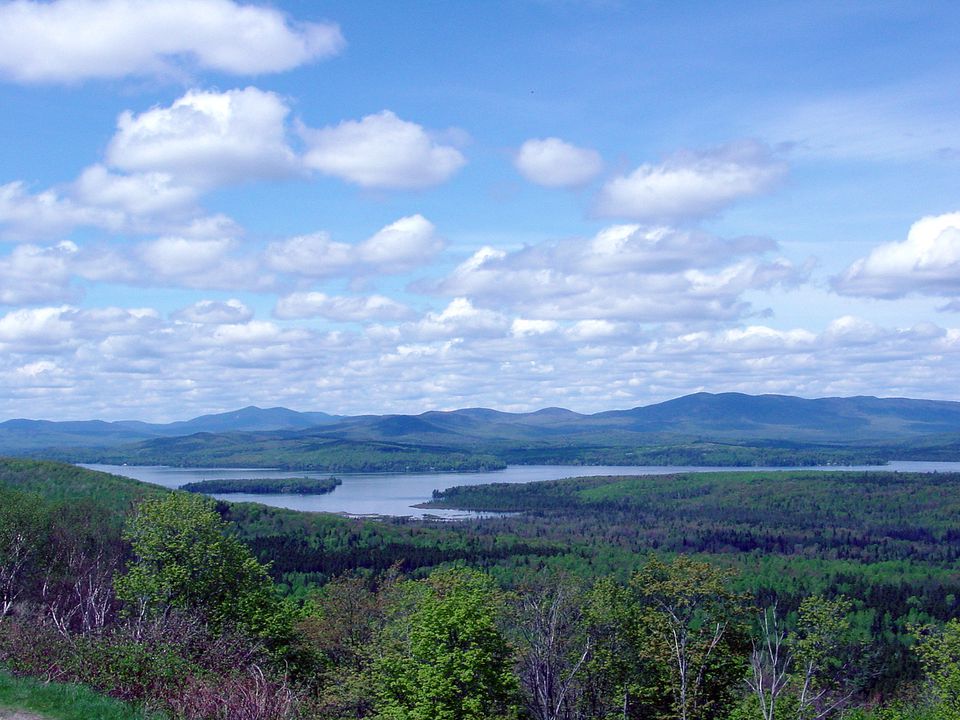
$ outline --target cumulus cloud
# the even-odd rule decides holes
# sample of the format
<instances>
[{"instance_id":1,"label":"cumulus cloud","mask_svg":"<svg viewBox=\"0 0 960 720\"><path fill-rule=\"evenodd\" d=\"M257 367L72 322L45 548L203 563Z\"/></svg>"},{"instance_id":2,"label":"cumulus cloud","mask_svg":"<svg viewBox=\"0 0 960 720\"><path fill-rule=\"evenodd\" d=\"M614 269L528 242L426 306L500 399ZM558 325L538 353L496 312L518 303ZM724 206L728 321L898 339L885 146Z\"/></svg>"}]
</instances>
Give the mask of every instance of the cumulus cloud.
<instances>
[{"instance_id":1,"label":"cumulus cloud","mask_svg":"<svg viewBox=\"0 0 960 720\"><path fill-rule=\"evenodd\" d=\"M301 134L308 147L304 160L305 166L367 188L418 189L434 186L445 182L466 163L465 157L455 147L437 142L421 125L401 119L388 109L379 113L366 116L359 121L349 120L334 126L318 129L301 128Z\"/></svg>"},{"instance_id":2,"label":"cumulus cloud","mask_svg":"<svg viewBox=\"0 0 960 720\"><path fill-rule=\"evenodd\" d=\"M784 175L785 165L776 159L768 147L755 141L744 141L726 145L703 152L685 152L674 155L660 164L644 164L629 174L616 177L608 181L601 190L596 203L596 211L600 216L621 217L645 221L681 221L711 216L738 200L767 191Z\"/></svg>"},{"instance_id":3,"label":"cumulus cloud","mask_svg":"<svg viewBox=\"0 0 960 720\"><path fill-rule=\"evenodd\" d=\"M219 92L190 91L167 107L157 107L136 115L126 110L117 120L117 131L107 150L106 157L110 165L131 172L162 173L185 185L204 188L253 180L285 177L296 172L298 160L286 141L286 118L290 109L277 94L250 87L244 89Z\"/></svg>"},{"instance_id":4,"label":"cumulus cloud","mask_svg":"<svg viewBox=\"0 0 960 720\"><path fill-rule=\"evenodd\" d=\"M273 314L279 319L295 319L317 317L343 322L357 322L400 320L411 318L412 310L403 304L381 295L361 296L329 296L320 292L300 292L281 297L277 303Z\"/></svg>"},{"instance_id":5,"label":"cumulus cloud","mask_svg":"<svg viewBox=\"0 0 960 720\"><path fill-rule=\"evenodd\" d=\"M466 336L473 337L480 337L503 334L510 326L510 320L501 313L487 309L475 307L468 298L461 297L453 299L441 312L430 312L420 321L414 324L408 324L401 329L402 334L421 340L431 340Z\"/></svg>"},{"instance_id":6,"label":"cumulus cloud","mask_svg":"<svg viewBox=\"0 0 960 720\"><path fill-rule=\"evenodd\" d=\"M233 345L270 344L295 340L305 337L306 333L300 330L283 330L272 322L252 320L247 322L217 325L209 337L209 343L214 346Z\"/></svg>"},{"instance_id":7,"label":"cumulus cloud","mask_svg":"<svg viewBox=\"0 0 960 720\"><path fill-rule=\"evenodd\" d=\"M893 299L913 293L938 296L960 294L960 212L922 218L911 226L905 241L888 243L877 246L866 256L857 260L832 281L834 289L841 294Z\"/></svg>"},{"instance_id":8,"label":"cumulus cloud","mask_svg":"<svg viewBox=\"0 0 960 720\"><path fill-rule=\"evenodd\" d=\"M337 25L330 23L298 23L273 8L240 4L228 0L60 0L49 2L17 0L0 5L0 74L20 82L74 82L92 78L118 78L135 75L171 75L194 67L234 74L261 74L288 70L311 61L337 54L346 45Z\"/></svg>"},{"instance_id":9,"label":"cumulus cloud","mask_svg":"<svg viewBox=\"0 0 960 720\"><path fill-rule=\"evenodd\" d=\"M402 272L418 266L434 256L444 248L445 244L437 234L435 226L423 216L417 215L402 218L383 228L356 248L357 259L363 264L393 272Z\"/></svg>"},{"instance_id":10,"label":"cumulus cloud","mask_svg":"<svg viewBox=\"0 0 960 720\"><path fill-rule=\"evenodd\" d=\"M116 131L107 148L104 162L89 166L72 182L34 193L22 181L0 185L0 222L9 238L29 238L69 231L77 227L93 227L113 232L132 232L140 234L179 231L193 223L225 223L222 215L205 219L197 204L202 194L219 186L294 176L303 171L300 159L287 143L286 119L290 109L278 95L251 87L224 92L190 91L166 107L156 107L138 114L128 111L119 115Z\"/></svg>"},{"instance_id":11,"label":"cumulus cloud","mask_svg":"<svg viewBox=\"0 0 960 720\"><path fill-rule=\"evenodd\" d=\"M325 231L301 236L270 244L265 253L265 260L268 266L278 271L310 277L325 277L347 274L396 273L405 272L426 262L444 248L444 241L437 236L435 226L420 214L402 218L381 229L371 237L356 245L334 241Z\"/></svg>"},{"instance_id":12,"label":"cumulus cloud","mask_svg":"<svg viewBox=\"0 0 960 720\"><path fill-rule=\"evenodd\" d=\"M60 307L23 308L12 311L0 318L0 346L15 347L20 351L55 345L72 337L72 328L69 319L64 316L72 309L68 306Z\"/></svg>"},{"instance_id":13,"label":"cumulus cloud","mask_svg":"<svg viewBox=\"0 0 960 720\"><path fill-rule=\"evenodd\" d=\"M83 205L53 190L31 193L24 183L18 181L0 185L0 224L6 227L5 234L14 238L56 234L76 226L91 226L116 231L123 227L125 220L124 214L120 211Z\"/></svg>"},{"instance_id":14,"label":"cumulus cloud","mask_svg":"<svg viewBox=\"0 0 960 720\"><path fill-rule=\"evenodd\" d=\"M511 322L511 334L516 337L533 336L537 336L555 332L559 327L559 323L551 320L535 320L517 317Z\"/></svg>"},{"instance_id":15,"label":"cumulus cloud","mask_svg":"<svg viewBox=\"0 0 960 720\"><path fill-rule=\"evenodd\" d=\"M7 239L32 239L60 235L81 227L96 228L112 233L129 232L139 234L159 232L176 228L186 232L197 223L225 223L223 216L202 217L196 204L197 192L195 188L176 184L166 173L137 173L126 175L114 173L101 165L88 167L73 183L33 193L20 181L0 185L0 224Z\"/></svg>"},{"instance_id":16,"label":"cumulus cloud","mask_svg":"<svg viewBox=\"0 0 960 720\"><path fill-rule=\"evenodd\" d=\"M70 285L71 274L70 265L72 257L77 251L77 246L67 241L52 247L41 247L34 245L17 245L7 257L0 258L0 304L17 305L70 301L76 298L78 291Z\"/></svg>"},{"instance_id":17,"label":"cumulus cloud","mask_svg":"<svg viewBox=\"0 0 960 720\"><path fill-rule=\"evenodd\" d=\"M549 187L575 187L585 185L595 178L602 171L603 162L599 154L595 150L578 147L555 137L542 139L531 139L524 142L514 158L514 165L523 176L531 182Z\"/></svg>"},{"instance_id":18,"label":"cumulus cloud","mask_svg":"<svg viewBox=\"0 0 960 720\"><path fill-rule=\"evenodd\" d=\"M151 270L162 275L191 275L210 270L221 263L233 245L229 238L204 239L196 239L177 237L163 237L140 246L140 255Z\"/></svg>"},{"instance_id":19,"label":"cumulus cloud","mask_svg":"<svg viewBox=\"0 0 960 720\"><path fill-rule=\"evenodd\" d=\"M151 172L128 175L117 174L98 164L86 168L72 186L73 193L77 201L87 207L118 211L132 216L151 216L160 213L176 213L194 208L197 198L197 191L192 187L175 184L169 173Z\"/></svg>"},{"instance_id":20,"label":"cumulus cloud","mask_svg":"<svg viewBox=\"0 0 960 720\"><path fill-rule=\"evenodd\" d=\"M612 226L586 240L578 238L538 244L510 252L487 247L477 251L440 282L419 284L420 289L448 295L469 297L489 307L506 307L522 311L527 318L546 320L636 320L646 322L659 322L674 319L735 319L752 308L740 298L745 291L801 282L807 273L781 258L765 260L764 255L777 247L772 241L760 238L723 239L703 233L636 226Z\"/></svg>"},{"instance_id":21,"label":"cumulus cloud","mask_svg":"<svg viewBox=\"0 0 960 720\"><path fill-rule=\"evenodd\" d=\"M253 311L241 301L236 299L229 299L225 301L201 300L171 314L172 319L190 323L206 325L231 324L245 323L253 318Z\"/></svg>"}]
</instances>

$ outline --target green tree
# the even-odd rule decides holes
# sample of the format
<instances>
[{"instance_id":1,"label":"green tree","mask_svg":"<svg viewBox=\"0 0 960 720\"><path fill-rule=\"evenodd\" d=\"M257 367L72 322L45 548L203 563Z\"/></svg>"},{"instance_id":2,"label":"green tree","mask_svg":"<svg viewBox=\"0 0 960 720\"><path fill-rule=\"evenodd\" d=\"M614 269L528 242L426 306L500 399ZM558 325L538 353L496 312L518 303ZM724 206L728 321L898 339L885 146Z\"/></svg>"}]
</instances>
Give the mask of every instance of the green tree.
<instances>
[{"instance_id":1,"label":"green tree","mask_svg":"<svg viewBox=\"0 0 960 720\"><path fill-rule=\"evenodd\" d=\"M651 660L645 648L648 638L640 618L644 608L636 593L606 576L597 581L586 599L584 617L592 648L585 666L581 704L587 717L624 720L664 716L670 709L669 695L665 691L667 670L664 663Z\"/></svg>"},{"instance_id":2,"label":"green tree","mask_svg":"<svg viewBox=\"0 0 960 720\"><path fill-rule=\"evenodd\" d=\"M744 674L744 657L747 646L742 626L743 598L728 589L732 573L680 555L668 564L653 558L631 578L630 587L643 607L636 621L645 640L639 648L640 657L667 670L665 694L672 698L671 716L685 720L716 717L724 707L729 707Z\"/></svg>"},{"instance_id":3,"label":"green tree","mask_svg":"<svg viewBox=\"0 0 960 720\"><path fill-rule=\"evenodd\" d=\"M940 630L927 627L915 631L921 638L919 643L915 646L915 650L920 659L943 718L953 720L960 718L960 619L950 619Z\"/></svg>"},{"instance_id":4,"label":"green tree","mask_svg":"<svg viewBox=\"0 0 960 720\"><path fill-rule=\"evenodd\" d=\"M0 487L0 623L24 595L33 576L42 564L47 542L49 519L45 503L39 497L11 489Z\"/></svg>"},{"instance_id":5,"label":"green tree","mask_svg":"<svg viewBox=\"0 0 960 720\"><path fill-rule=\"evenodd\" d=\"M374 676L377 693L377 711L380 718L392 720L489 720L515 716L517 709L517 680L511 666L511 650L499 627L499 620L505 606L496 586L488 577L474 570L459 568L434 572L426 581L411 584L406 595L393 609L393 617L383 636L384 654L377 659Z\"/></svg>"},{"instance_id":6,"label":"green tree","mask_svg":"<svg viewBox=\"0 0 960 720\"><path fill-rule=\"evenodd\" d=\"M124 536L131 544L134 558L125 575L118 577L115 582L118 597L127 604L128 609L143 617L181 610L200 614L214 629L231 626L267 641L288 632L290 618L285 613L265 566L260 563L243 543L229 532L229 525L216 513L212 499L184 493L171 493L160 498L144 501L125 529Z\"/></svg>"},{"instance_id":7,"label":"green tree","mask_svg":"<svg viewBox=\"0 0 960 720\"><path fill-rule=\"evenodd\" d=\"M821 720L843 708L851 698L855 689L849 679L852 673L850 648L854 644L850 619L851 601L842 596L832 600L815 594L806 598L800 603L796 632L790 635L788 642L792 647L796 665L795 676L798 720Z\"/></svg>"},{"instance_id":8,"label":"green tree","mask_svg":"<svg viewBox=\"0 0 960 720\"><path fill-rule=\"evenodd\" d=\"M373 662L379 651L380 636L387 621L387 612L400 587L399 574L392 568L373 582L369 579L353 576L341 576L330 581L308 601L305 616L296 626L302 646L314 657L314 671L308 683L315 696L317 716L329 719L369 717L373 713L374 699L371 693Z\"/></svg>"}]
</instances>

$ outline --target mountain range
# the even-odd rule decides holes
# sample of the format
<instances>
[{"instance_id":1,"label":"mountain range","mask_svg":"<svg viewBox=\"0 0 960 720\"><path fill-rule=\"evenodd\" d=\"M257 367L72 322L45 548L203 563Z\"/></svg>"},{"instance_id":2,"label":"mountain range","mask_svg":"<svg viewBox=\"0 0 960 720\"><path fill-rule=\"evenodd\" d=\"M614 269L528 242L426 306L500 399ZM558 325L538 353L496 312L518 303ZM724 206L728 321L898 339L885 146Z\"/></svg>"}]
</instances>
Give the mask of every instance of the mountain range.
<instances>
[{"instance_id":1,"label":"mountain range","mask_svg":"<svg viewBox=\"0 0 960 720\"><path fill-rule=\"evenodd\" d=\"M18 419L0 423L0 453L92 461L198 465L211 464L344 468L329 459L339 454L419 454L424 458L456 453L460 456L495 458L505 462L594 462L672 464L677 452L691 454L692 464L714 464L718 454L732 458L727 464L788 461L791 454L840 453L835 459L880 459L879 455L939 459L960 458L960 402L868 397L805 399L792 396L696 393L661 403L587 415L560 408L549 408L527 413L511 413L482 408L424 412L418 415L337 416L321 412L299 412L280 407L264 409L254 407L164 424L130 421L106 422L97 420L60 422Z\"/></svg>"}]
</instances>

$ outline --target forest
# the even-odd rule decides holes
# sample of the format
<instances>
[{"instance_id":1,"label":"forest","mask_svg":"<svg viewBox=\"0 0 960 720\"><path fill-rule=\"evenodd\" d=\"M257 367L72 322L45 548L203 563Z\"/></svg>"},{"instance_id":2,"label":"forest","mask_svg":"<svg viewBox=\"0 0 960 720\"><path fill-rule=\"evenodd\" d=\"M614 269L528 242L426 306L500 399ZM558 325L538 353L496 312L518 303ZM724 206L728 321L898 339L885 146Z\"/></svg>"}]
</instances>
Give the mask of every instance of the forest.
<instances>
[{"instance_id":1,"label":"forest","mask_svg":"<svg viewBox=\"0 0 960 720\"><path fill-rule=\"evenodd\" d=\"M960 716L960 624L957 620L960 476L951 474L804 472L683 474L674 476L581 478L524 485L463 487L436 494L435 505L513 513L489 519L452 523L407 520L373 521L222 502L56 463L6 459L0 465L0 666L17 675L84 684L166 718L501 718L572 719L659 718L927 720Z\"/></svg>"}]
</instances>

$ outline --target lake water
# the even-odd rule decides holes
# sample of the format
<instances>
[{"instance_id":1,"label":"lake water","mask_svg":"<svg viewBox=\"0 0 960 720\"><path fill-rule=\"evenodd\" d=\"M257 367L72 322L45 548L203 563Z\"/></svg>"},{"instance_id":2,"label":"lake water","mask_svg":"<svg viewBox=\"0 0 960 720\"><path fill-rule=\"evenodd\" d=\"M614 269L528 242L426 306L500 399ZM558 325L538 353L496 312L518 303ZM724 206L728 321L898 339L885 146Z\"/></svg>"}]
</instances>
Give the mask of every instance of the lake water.
<instances>
[{"instance_id":1,"label":"lake water","mask_svg":"<svg viewBox=\"0 0 960 720\"><path fill-rule=\"evenodd\" d=\"M497 471L470 473L435 472L427 473L336 473L343 482L333 492L322 495L251 494L237 493L217 495L213 497L236 502L254 502L296 510L341 513L356 516L384 515L452 519L475 517L479 515L455 510L424 510L412 506L431 499L433 490L440 490L459 485L473 485L489 483L517 483L596 475L655 475L682 472L783 470L840 470L853 471L876 470L911 472L960 472L960 462L926 462L896 461L883 466L840 466L797 468L754 468L655 466L513 466ZM188 482L214 479L247 478L328 477L329 472L282 471L266 469L181 468L164 466L84 465L86 467L175 489Z\"/></svg>"}]
</instances>

